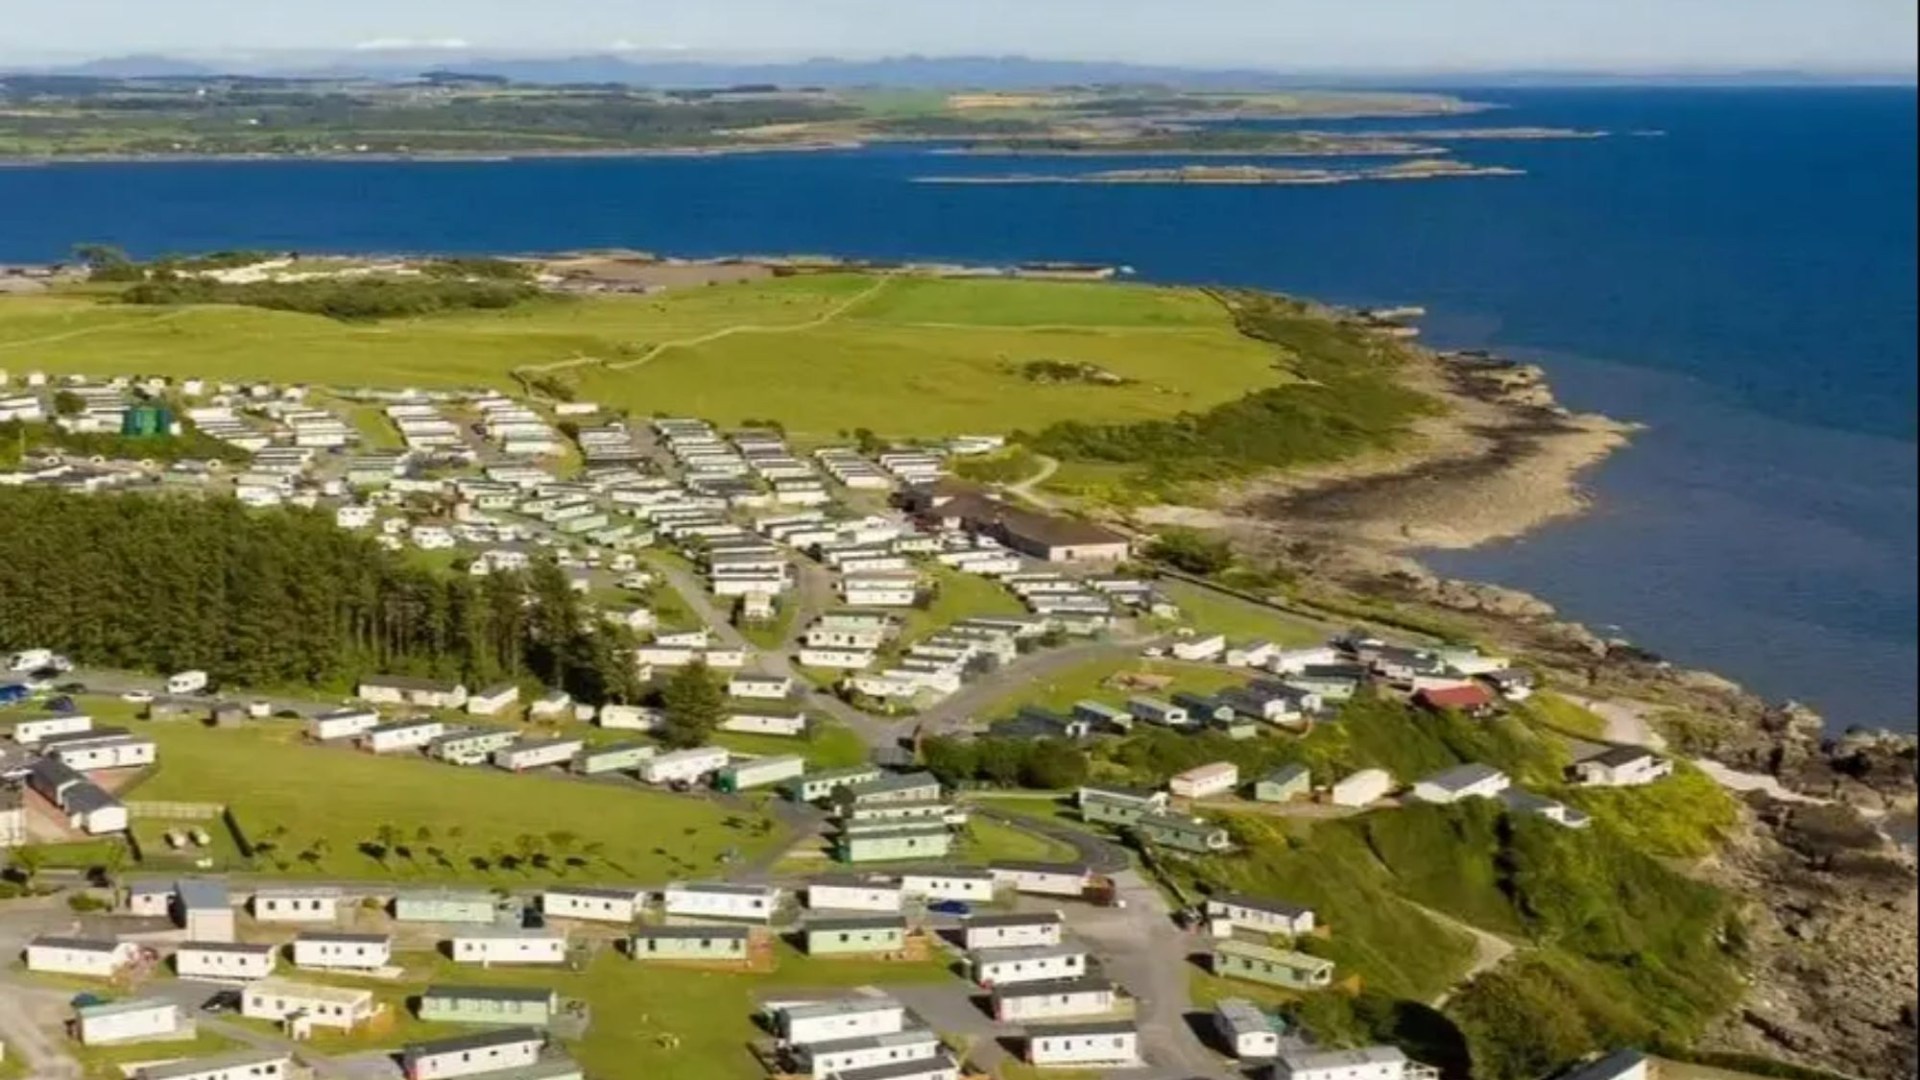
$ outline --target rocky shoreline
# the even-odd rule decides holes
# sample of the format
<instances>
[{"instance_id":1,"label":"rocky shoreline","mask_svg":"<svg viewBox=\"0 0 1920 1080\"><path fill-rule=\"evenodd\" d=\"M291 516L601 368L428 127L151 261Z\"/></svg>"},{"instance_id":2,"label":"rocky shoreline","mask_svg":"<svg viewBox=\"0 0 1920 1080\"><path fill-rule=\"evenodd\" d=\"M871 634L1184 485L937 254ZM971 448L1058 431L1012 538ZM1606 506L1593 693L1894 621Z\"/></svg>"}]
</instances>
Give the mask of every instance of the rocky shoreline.
<instances>
[{"instance_id":1,"label":"rocky shoreline","mask_svg":"<svg viewBox=\"0 0 1920 1080\"><path fill-rule=\"evenodd\" d=\"M1406 450L1239 487L1216 509L1161 507L1140 517L1217 528L1295 581L1302 600L1336 611L1391 609L1413 625L1438 624L1525 659L1557 690L1578 698L1609 720L1608 739L1654 745L1702 761L1746 806L1740 833L1694 872L1742 897L1752 978L1746 999L1702 1040L1704 1049L1772 1057L1876 1080L1906 1080L1920 1068L1916 1034L1916 864L1911 851L1889 840L1883 822L1910 819L1916 803L1916 743L1913 735L1876 731L1830 732L1821 716L1797 704L1768 702L1719 675L1680 668L1624 640L1604 638L1522 591L1437 576L1417 560L1419 549L1466 547L1514 536L1587 508L1579 476L1630 440L1636 426L1560 407L1541 370L1476 353L1448 354L1407 346L1407 380L1445 405L1445 413L1421 423Z\"/></svg>"}]
</instances>

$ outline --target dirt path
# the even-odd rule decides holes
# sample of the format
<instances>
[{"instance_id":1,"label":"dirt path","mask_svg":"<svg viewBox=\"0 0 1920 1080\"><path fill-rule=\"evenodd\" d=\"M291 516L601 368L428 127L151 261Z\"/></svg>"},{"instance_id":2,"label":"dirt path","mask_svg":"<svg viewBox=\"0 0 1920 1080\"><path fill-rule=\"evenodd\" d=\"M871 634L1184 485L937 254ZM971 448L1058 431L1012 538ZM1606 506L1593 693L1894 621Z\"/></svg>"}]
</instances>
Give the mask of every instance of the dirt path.
<instances>
[{"instance_id":1,"label":"dirt path","mask_svg":"<svg viewBox=\"0 0 1920 1080\"><path fill-rule=\"evenodd\" d=\"M1475 956L1468 968L1456 981L1453 987L1443 993L1430 1004L1435 1009L1442 1008L1458 988L1467 984L1480 975L1496 967L1518 951L1517 947L1502 937L1424 905L1414 904L1422 912L1444 925L1471 935L1475 942Z\"/></svg>"},{"instance_id":2,"label":"dirt path","mask_svg":"<svg viewBox=\"0 0 1920 1080\"><path fill-rule=\"evenodd\" d=\"M46 345L96 334L135 329L140 329L175 320L193 312L194 308L182 308L156 315L147 319L85 327L37 337L0 342L0 350Z\"/></svg>"},{"instance_id":3,"label":"dirt path","mask_svg":"<svg viewBox=\"0 0 1920 1080\"><path fill-rule=\"evenodd\" d=\"M653 345L641 356L617 363L605 363L608 371L626 372L644 365L668 350L695 347L741 334L781 334L819 328L839 319L855 307L879 293L893 279L883 276L866 289L811 319L789 324L740 324L702 333L691 337L674 339ZM543 364L523 366L513 369L513 374L540 374L604 362L599 357L583 356Z\"/></svg>"},{"instance_id":4,"label":"dirt path","mask_svg":"<svg viewBox=\"0 0 1920 1080\"><path fill-rule=\"evenodd\" d=\"M654 346L641 356L629 361L607 365L609 370L624 372L643 366L668 350L696 347L742 334L782 334L820 328L837 320L854 308L883 291L892 279L883 275L872 285L816 317L797 323L772 325L744 324L727 327L692 337L664 342Z\"/></svg>"},{"instance_id":5,"label":"dirt path","mask_svg":"<svg viewBox=\"0 0 1920 1080\"><path fill-rule=\"evenodd\" d=\"M1037 488L1055 474L1061 465L1057 459L1042 455L1035 454L1040 466L1034 475L1008 487L1007 491L1018 498L1031 503L1040 508L1050 510L1056 508L1056 500L1039 492Z\"/></svg>"}]
</instances>

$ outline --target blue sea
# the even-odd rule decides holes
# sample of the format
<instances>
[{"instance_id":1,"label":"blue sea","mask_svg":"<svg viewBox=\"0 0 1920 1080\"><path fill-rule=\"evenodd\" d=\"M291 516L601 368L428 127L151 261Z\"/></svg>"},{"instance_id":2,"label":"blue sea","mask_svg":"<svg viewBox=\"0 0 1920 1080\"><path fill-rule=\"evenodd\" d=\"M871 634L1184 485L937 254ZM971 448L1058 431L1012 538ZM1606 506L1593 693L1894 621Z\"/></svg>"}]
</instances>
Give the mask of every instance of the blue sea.
<instances>
[{"instance_id":1,"label":"blue sea","mask_svg":"<svg viewBox=\"0 0 1920 1080\"><path fill-rule=\"evenodd\" d=\"M1460 120L1377 126L1550 125L1618 132L1605 140L1459 143L1464 159L1525 168L1526 177L1317 187L963 186L913 184L918 175L1125 167L1128 159L1016 161L929 155L917 148L705 158L451 163L266 162L114 164L0 168L0 262L59 259L77 242L114 242L142 255L252 246L325 251L525 252L614 245L684 255L803 252L983 262L1070 258L1128 264L1146 281L1252 284L1351 304L1422 303L1430 309L1427 341L1493 349L1544 364L1568 404L1648 424L1645 435L1588 477L1595 511L1514 542L1431 557L1441 571L1517 585L1684 664L1716 669L1771 697L1809 701L1836 722L1914 728L1916 708L1916 106L1913 88L1509 90L1465 92L1505 109Z\"/></svg>"}]
</instances>

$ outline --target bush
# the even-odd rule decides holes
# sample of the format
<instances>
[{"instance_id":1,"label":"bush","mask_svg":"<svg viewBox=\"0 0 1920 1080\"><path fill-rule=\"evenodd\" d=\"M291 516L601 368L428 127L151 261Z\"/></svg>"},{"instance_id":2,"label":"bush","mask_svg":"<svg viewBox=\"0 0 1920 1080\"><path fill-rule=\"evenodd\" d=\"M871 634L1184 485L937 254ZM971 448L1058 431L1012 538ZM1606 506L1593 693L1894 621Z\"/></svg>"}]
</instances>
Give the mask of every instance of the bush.
<instances>
[{"instance_id":1,"label":"bush","mask_svg":"<svg viewBox=\"0 0 1920 1080\"><path fill-rule=\"evenodd\" d=\"M1229 541L1189 528L1171 528L1160 533L1147 545L1146 556L1183 572L1199 576L1211 576L1227 569L1233 562L1233 551Z\"/></svg>"},{"instance_id":2,"label":"bush","mask_svg":"<svg viewBox=\"0 0 1920 1080\"><path fill-rule=\"evenodd\" d=\"M537 295L537 289L521 282L448 278L395 279L366 278L232 284L160 272L121 293L122 302L141 305L230 304L319 315L340 320L362 320L414 316L464 309L505 309Z\"/></svg>"}]
</instances>

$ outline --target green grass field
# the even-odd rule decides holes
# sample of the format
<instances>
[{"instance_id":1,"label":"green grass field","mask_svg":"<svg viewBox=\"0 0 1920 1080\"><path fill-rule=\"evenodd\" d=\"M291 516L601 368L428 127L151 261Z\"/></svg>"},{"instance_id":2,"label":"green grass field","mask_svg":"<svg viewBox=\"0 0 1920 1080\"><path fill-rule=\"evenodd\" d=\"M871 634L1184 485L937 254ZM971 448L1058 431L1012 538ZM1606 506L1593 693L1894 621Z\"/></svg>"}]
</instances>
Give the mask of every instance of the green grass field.
<instances>
[{"instance_id":1,"label":"green grass field","mask_svg":"<svg viewBox=\"0 0 1920 1080\"><path fill-rule=\"evenodd\" d=\"M1154 697L1181 691L1211 693L1247 682L1253 676L1250 672L1178 661L1129 659L1095 661L1069 669L1051 678L1033 681L1010 692L984 711L986 715L996 719L1010 718L1022 705L1067 712L1078 701L1092 698L1118 707L1130 693L1108 685L1110 679L1121 673L1161 676L1173 680L1164 691L1151 691Z\"/></svg>"},{"instance_id":2,"label":"green grass field","mask_svg":"<svg viewBox=\"0 0 1920 1080\"><path fill-rule=\"evenodd\" d=\"M1305 620L1291 618L1283 613L1180 581L1162 581L1161 588L1182 610L1184 623L1204 634L1222 633L1232 641L1266 640L1283 647L1296 647L1316 645L1324 641L1327 635L1323 629Z\"/></svg>"},{"instance_id":3,"label":"green grass field","mask_svg":"<svg viewBox=\"0 0 1920 1080\"><path fill-rule=\"evenodd\" d=\"M567 1048L591 1075L707 1078L758 1075L747 1044L763 1034L751 1022L759 1001L783 990L829 991L839 988L942 982L953 979L940 961L914 962L809 959L783 941L774 946L778 967L770 973L739 974L687 967L637 965L612 950L602 949L585 971L483 969L420 955L402 955L409 975L398 985L379 984L378 997L398 1010L430 984L551 987L564 997L587 1001L594 1017L585 1038ZM474 1031L421 1023L408 1015L380 1034L316 1038L315 1050L326 1053L396 1048L408 1039ZM356 986L373 984L339 980Z\"/></svg>"},{"instance_id":4,"label":"green grass field","mask_svg":"<svg viewBox=\"0 0 1920 1080\"><path fill-rule=\"evenodd\" d=\"M142 725L159 743L161 768L129 798L227 803L255 842L271 838L276 847L274 872L294 875L463 881L510 886L562 876L649 880L717 871L724 852L752 853L783 840L778 828L762 832L760 821L705 800L535 776L444 766L411 756L386 757L303 745L297 725L275 724L237 730L216 730L185 723ZM570 850L586 860L586 866L502 869L497 854L514 851L523 836L546 837L570 833ZM358 849L390 825L416 849L414 859L390 856L384 864ZM444 864L424 851L429 845L443 850ZM527 807L525 814L502 814L501 807ZM423 826L432 839L415 840Z\"/></svg>"},{"instance_id":5,"label":"green grass field","mask_svg":"<svg viewBox=\"0 0 1920 1080\"><path fill-rule=\"evenodd\" d=\"M242 1049L235 1040L213 1032L201 1031L194 1038L89 1047L75 1047L75 1056L88 1080L120 1080L124 1076L123 1065L201 1057Z\"/></svg>"},{"instance_id":6,"label":"green grass field","mask_svg":"<svg viewBox=\"0 0 1920 1080\"><path fill-rule=\"evenodd\" d=\"M1025 608L1014 594L990 579L944 567L930 569L927 579L936 589L935 599L924 609L911 609L904 613L898 641L903 648L965 619L979 617L1024 614Z\"/></svg>"},{"instance_id":7,"label":"green grass field","mask_svg":"<svg viewBox=\"0 0 1920 1080\"><path fill-rule=\"evenodd\" d=\"M482 385L514 390L513 370L580 362L551 373L571 384L577 397L644 415L660 411L699 415L725 425L767 416L784 422L797 439L832 438L859 426L898 437L1036 428L1063 418L1130 421L1212 406L1276 380L1273 348L1239 335L1220 306L1197 291L1089 283L994 280L883 279L855 274L822 274L678 291L658 296L539 300L503 311L473 311L363 323L235 306L137 307L79 294L0 297L0 367L100 374L139 372L224 379L262 377L326 385ZM1018 366L1039 359L1091 363L1131 381L1121 386L1041 385L1024 380ZM354 415L355 422L385 443L390 437L380 417Z\"/></svg>"}]
</instances>

